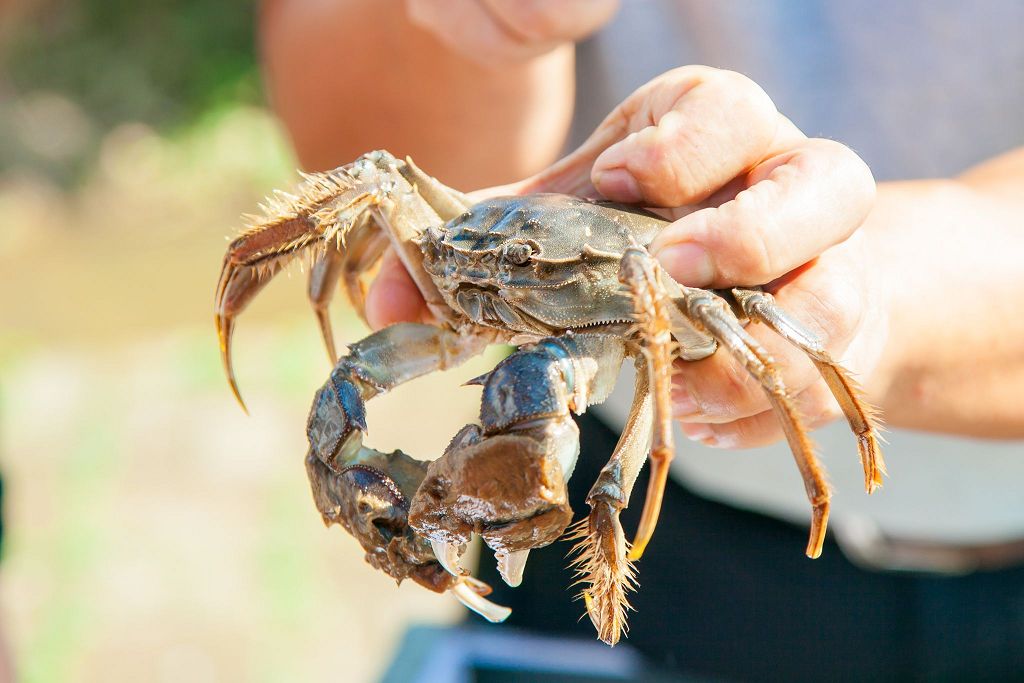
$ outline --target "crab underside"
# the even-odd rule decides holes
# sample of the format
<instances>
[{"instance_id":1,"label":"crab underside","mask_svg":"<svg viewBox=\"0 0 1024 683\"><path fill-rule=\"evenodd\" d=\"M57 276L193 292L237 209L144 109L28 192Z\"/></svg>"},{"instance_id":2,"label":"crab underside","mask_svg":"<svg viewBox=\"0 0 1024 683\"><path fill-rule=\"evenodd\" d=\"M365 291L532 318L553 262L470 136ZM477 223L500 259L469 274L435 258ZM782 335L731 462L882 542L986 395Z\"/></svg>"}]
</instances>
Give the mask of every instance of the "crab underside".
<instances>
[{"instance_id":1,"label":"crab underside","mask_svg":"<svg viewBox=\"0 0 1024 683\"><path fill-rule=\"evenodd\" d=\"M552 194L497 198L476 203L387 152L374 152L328 173L306 175L296 194L277 193L228 248L216 294L216 324L230 386L241 403L231 365L230 344L235 318L271 277L299 256L310 258L309 295L334 368L314 400L307 427L309 442L306 464L316 505L326 524L338 523L359 540L370 564L399 580L409 578L435 591L451 590L462 602L492 621L504 620L509 611L485 599L489 589L460 566L458 558L475 533L494 550L502 578L518 586L530 551L562 538L573 519L565 488L579 454L578 431L571 415L607 398L626 358L638 368L633 405L621 439L588 495L590 513L569 529L586 609L602 640L614 645L626 627L627 593L637 587L635 567L655 529L673 447L669 404L673 363L705 359L720 347L737 359L762 386L784 428L812 508L808 557L820 554L829 512L829 489L799 415L772 359L745 329L747 322L763 323L807 354L836 398L856 436L869 494L880 484L885 470L878 444L876 416L847 372L829 356L822 343L759 288L711 291L681 286L665 274L645 249L666 221L640 209ZM493 343L512 343L519 348L476 382L483 388L479 423L463 427L436 461L419 461L399 451L384 454L364 445L366 401L420 375L457 365ZM364 320L364 281L389 247L394 249L424 297L435 324L399 323L373 333L337 356L326 309L339 282ZM627 542L618 517L646 460L652 469L640 522L632 543Z\"/></svg>"}]
</instances>

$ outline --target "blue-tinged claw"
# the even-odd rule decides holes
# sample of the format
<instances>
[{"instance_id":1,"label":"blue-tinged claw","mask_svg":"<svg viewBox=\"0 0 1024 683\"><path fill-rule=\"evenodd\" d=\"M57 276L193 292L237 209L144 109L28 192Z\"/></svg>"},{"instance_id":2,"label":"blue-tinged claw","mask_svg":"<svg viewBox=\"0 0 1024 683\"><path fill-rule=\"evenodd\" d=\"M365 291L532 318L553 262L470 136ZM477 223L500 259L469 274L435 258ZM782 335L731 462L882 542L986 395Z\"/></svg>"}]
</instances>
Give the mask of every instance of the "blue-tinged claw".
<instances>
[{"instance_id":1,"label":"blue-tinged claw","mask_svg":"<svg viewBox=\"0 0 1024 683\"><path fill-rule=\"evenodd\" d=\"M307 425L307 436L311 447L317 458L335 472L340 472L358 451L362 442L362 435L367 432L365 405L360 391L349 377L346 366L343 362L335 370L325 385L317 392Z\"/></svg>"}]
</instances>

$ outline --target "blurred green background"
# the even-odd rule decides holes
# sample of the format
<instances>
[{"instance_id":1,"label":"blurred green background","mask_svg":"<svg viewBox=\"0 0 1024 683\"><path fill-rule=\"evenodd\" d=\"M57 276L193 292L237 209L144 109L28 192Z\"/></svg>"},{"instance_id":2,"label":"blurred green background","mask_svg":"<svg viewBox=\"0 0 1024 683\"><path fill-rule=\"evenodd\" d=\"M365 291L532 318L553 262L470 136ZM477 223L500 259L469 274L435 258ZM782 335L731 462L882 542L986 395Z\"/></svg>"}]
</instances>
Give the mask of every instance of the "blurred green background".
<instances>
[{"instance_id":1,"label":"blurred green background","mask_svg":"<svg viewBox=\"0 0 1024 683\"><path fill-rule=\"evenodd\" d=\"M264 194L295 181L294 161L281 131L264 104L253 38L255 3L141 0L134 2L9 1L0 4L0 464L4 479L4 553L0 568L0 611L20 681L210 681L373 680L387 664L400 633L413 621L453 622L461 613L449 598L393 582L364 563L358 545L338 528L324 530L310 499L302 464L305 416L311 397L329 370L299 277L279 278L242 318L236 337L236 368L253 417L244 417L223 381L212 322L212 298L226 239ZM485 368L486 359L449 374L427 377L370 405L370 443L381 448L402 447L429 458L474 414L479 390L456 387ZM335 330L342 339L356 339L366 332L338 303ZM410 421L418 406L440 404L446 411Z\"/></svg>"}]
</instances>

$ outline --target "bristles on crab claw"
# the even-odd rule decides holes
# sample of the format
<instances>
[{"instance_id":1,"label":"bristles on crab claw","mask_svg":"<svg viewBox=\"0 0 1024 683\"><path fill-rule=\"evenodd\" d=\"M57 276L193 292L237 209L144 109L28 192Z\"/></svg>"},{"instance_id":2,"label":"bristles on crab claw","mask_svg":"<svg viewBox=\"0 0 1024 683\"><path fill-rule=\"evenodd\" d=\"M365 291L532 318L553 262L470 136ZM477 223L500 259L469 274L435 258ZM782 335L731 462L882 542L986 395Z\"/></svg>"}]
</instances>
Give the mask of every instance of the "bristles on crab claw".
<instances>
[{"instance_id":1,"label":"bristles on crab claw","mask_svg":"<svg viewBox=\"0 0 1024 683\"><path fill-rule=\"evenodd\" d=\"M510 608L494 603L484 597L491 592L490 586L472 577L465 576L458 579L449 589L464 606L480 615L492 623L499 623L505 621L512 612Z\"/></svg>"},{"instance_id":2,"label":"bristles on crab claw","mask_svg":"<svg viewBox=\"0 0 1024 683\"><path fill-rule=\"evenodd\" d=\"M575 570L577 578L576 584L585 584L579 596L583 598L587 612L598 633L598 639L613 647L628 629L626 611L632 609L625 595L638 587L635 566L627 557L627 543L618 520L618 511L604 501L594 501L591 515L571 527L566 539L578 541L569 553L576 556L571 565Z\"/></svg>"}]
</instances>

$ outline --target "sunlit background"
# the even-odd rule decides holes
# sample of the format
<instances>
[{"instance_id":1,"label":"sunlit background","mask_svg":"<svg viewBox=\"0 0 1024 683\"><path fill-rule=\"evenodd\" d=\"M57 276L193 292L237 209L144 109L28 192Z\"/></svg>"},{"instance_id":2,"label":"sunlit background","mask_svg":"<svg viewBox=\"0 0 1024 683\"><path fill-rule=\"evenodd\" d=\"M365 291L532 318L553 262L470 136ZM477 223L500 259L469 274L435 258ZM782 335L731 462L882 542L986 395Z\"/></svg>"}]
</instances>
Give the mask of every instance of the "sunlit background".
<instances>
[{"instance_id":1,"label":"sunlit background","mask_svg":"<svg viewBox=\"0 0 1024 683\"><path fill-rule=\"evenodd\" d=\"M212 319L212 299L226 238L266 192L293 183L295 162L278 126L264 105L253 43L252 2L41 0L0 3L0 465L4 481L4 531L0 581L2 620L20 679L27 681L184 681L375 680L410 622L454 622L461 612L449 598L395 582L364 564L359 546L337 527L325 531L310 500L303 464L305 411L329 368L297 271L270 286L241 320L236 337L236 367L252 416L247 418L232 399L221 372ZM483 370L486 359L447 376L431 376L370 405L370 443L380 448L402 447L421 457L432 457L475 412L479 390L458 386ZM339 337L353 341L366 331L339 303L335 321Z\"/></svg>"}]
</instances>

